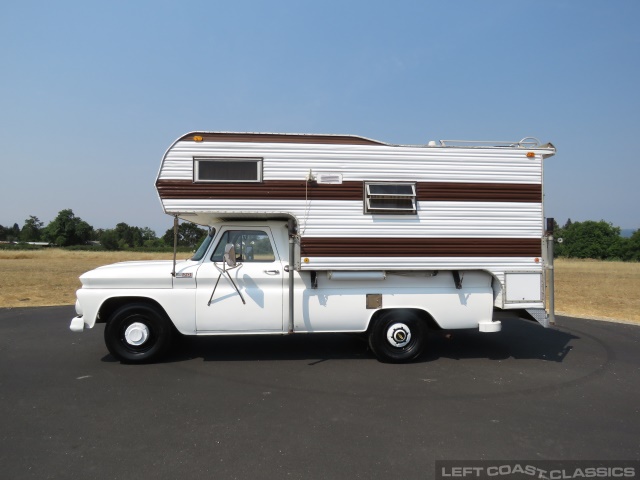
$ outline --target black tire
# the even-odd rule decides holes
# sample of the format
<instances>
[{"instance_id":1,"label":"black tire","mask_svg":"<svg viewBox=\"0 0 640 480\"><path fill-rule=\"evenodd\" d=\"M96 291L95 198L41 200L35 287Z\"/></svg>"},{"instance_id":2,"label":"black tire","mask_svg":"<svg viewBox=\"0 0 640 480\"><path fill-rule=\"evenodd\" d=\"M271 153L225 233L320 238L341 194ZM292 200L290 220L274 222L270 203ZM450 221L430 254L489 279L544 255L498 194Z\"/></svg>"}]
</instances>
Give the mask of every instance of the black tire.
<instances>
[{"instance_id":1,"label":"black tire","mask_svg":"<svg viewBox=\"0 0 640 480\"><path fill-rule=\"evenodd\" d=\"M107 322L104 332L105 343L110 353L119 360L125 363L145 363L157 360L165 354L170 347L172 336L172 330L170 321L162 311L150 305L142 303L135 303L122 306L113 313Z\"/></svg>"},{"instance_id":2,"label":"black tire","mask_svg":"<svg viewBox=\"0 0 640 480\"><path fill-rule=\"evenodd\" d=\"M415 359L423 352L426 342L427 326L425 322L411 313L401 312L391 312L376 320L369 332L369 345L379 361L389 363L404 363Z\"/></svg>"}]
</instances>

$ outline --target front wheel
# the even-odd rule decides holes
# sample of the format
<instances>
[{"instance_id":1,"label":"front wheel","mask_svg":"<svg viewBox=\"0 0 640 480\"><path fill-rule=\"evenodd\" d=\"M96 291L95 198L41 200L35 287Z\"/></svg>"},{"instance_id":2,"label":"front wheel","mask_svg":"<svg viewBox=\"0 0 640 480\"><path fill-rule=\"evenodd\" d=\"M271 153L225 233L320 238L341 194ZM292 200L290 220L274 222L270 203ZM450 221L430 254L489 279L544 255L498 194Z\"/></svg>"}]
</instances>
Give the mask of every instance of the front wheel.
<instances>
[{"instance_id":1,"label":"front wheel","mask_svg":"<svg viewBox=\"0 0 640 480\"><path fill-rule=\"evenodd\" d=\"M378 359L383 362L394 363L401 363L410 361L418 357L424 349L426 336L426 323L412 314L390 313L376 320L369 333L369 343L370 347Z\"/></svg>"},{"instance_id":2,"label":"front wheel","mask_svg":"<svg viewBox=\"0 0 640 480\"><path fill-rule=\"evenodd\" d=\"M142 363L157 360L167 351L170 345L172 332L170 322L165 314L152 306L145 304L129 304L121 307L114 312L109 319L104 331L105 343L110 353L115 357L125 363Z\"/></svg>"}]
</instances>

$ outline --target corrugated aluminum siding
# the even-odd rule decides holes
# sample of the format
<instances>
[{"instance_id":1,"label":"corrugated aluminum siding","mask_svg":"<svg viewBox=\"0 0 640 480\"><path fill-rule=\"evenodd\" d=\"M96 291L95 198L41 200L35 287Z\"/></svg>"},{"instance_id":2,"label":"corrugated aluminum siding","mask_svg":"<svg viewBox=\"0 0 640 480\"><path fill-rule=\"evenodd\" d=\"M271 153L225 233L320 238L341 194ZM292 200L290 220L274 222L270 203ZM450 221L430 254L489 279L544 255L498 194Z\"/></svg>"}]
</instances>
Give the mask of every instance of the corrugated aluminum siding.
<instances>
[{"instance_id":1,"label":"corrugated aluminum siding","mask_svg":"<svg viewBox=\"0 0 640 480\"><path fill-rule=\"evenodd\" d=\"M190 181L193 177L193 156L264 157L263 180L300 180L306 178L310 168L315 172L340 172L344 181L382 180L387 181L416 181L490 183L518 183L541 184L541 155L532 159L525 156L527 150L519 149L493 148L481 149L400 147L384 146L279 144L260 143L232 143L180 141L176 143L165 156L158 176L160 180L182 179Z\"/></svg>"},{"instance_id":2,"label":"corrugated aluminum siding","mask_svg":"<svg viewBox=\"0 0 640 480\"><path fill-rule=\"evenodd\" d=\"M327 200L306 202L298 200L231 200L215 199L215 210L219 212L273 212L290 213L299 219L300 235L312 237L351 237L360 235L378 237L449 237L472 238L476 237L493 238L538 238L542 235L541 226L542 205L538 203L478 202L418 202L418 215L364 215L362 201L339 201ZM213 201L202 199L194 200L164 199L166 213L195 212L211 211Z\"/></svg>"}]
</instances>

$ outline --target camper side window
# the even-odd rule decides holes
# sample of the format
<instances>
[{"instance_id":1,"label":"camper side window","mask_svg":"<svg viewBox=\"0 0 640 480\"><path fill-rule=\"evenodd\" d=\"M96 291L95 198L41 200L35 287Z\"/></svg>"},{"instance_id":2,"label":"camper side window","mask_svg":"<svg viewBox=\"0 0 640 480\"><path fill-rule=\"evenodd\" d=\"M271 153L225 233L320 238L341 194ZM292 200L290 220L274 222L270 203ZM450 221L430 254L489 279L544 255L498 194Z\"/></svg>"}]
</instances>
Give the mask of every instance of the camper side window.
<instances>
[{"instance_id":1,"label":"camper side window","mask_svg":"<svg viewBox=\"0 0 640 480\"><path fill-rule=\"evenodd\" d=\"M229 158L207 157L196 157L194 160L194 182L262 182L262 158Z\"/></svg>"},{"instance_id":2,"label":"camper side window","mask_svg":"<svg viewBox=\"0 0 640 480\"><path fill-rule=\"evenodd\" d=\"M236 261L241 262L275 262L275 256L269 237L264 231L252 230L232 230L224 232L212 256L212 261L217 262L222 262L225 248L228 243L233 243L236 254Z\"/></svg>"},{"instance_id":3,"label":"camper side window","mask_svg":"<svg viewBox=\"0 0 640 480\"><path fill-rule=\"evenodd\" d=\"M414 183L365 183L364 200L364 209L365 213L376 214L414 214L417 212L416 203L416 188Z\"/></svg>"}]
</instances>

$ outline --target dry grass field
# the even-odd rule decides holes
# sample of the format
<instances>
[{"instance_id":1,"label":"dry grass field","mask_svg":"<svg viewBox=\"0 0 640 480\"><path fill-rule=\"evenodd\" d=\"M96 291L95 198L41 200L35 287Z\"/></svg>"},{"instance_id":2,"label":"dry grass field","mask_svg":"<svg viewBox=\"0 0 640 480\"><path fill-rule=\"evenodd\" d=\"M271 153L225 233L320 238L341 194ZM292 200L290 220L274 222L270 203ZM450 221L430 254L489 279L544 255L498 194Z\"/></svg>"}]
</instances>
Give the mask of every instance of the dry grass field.
<instances>
[{"instance_id":1,"label":"dry grass field","mask_svg":"<svg viewBox=\"0 0 640 480\"><path fill-rule=\"evenodd\" d=\"M573 316L629 320L640 323L640 263L620 262L607 262L591 260L572 260L560 259L555 261L555 279L556 313Z\"/></svg>"},{"instance_id":2,"label":"dry grass field","mask_svg":"<svg viewBox=\"0 0 640 480\"><path fill-rule=\"evenodd\" d=\"M99 266L123 261L165 259L173 259L173 253L107 252L69 251L61 249L45 249L20 251L10 250L0 250L0 307L43 306L75 304L75 292L81 285L78 277L83 273ZM185 258L187 254L179 254L179 258Z\"/></svg>"},{"instance_id":3,"label":"dry grass field","mask_svg":"<svg viewBox=\"0 0 640 480\"><path fill-rule=\"evenodd\" d=\"M75 290L81 286L78 277L82 273L98 266L121 261L163 259L172 259L172 254L163 253L67 251L58 249L29 251L0 251L0 307L68 305L75 303ZM561 259L556 261L555 275L556 283L556 313L575 316L620 319L640 322L640 263L632 263L568 260ZM185 258L187 254L182 253L178 258Z\"/></svg>"}]
</instances>

